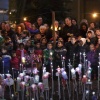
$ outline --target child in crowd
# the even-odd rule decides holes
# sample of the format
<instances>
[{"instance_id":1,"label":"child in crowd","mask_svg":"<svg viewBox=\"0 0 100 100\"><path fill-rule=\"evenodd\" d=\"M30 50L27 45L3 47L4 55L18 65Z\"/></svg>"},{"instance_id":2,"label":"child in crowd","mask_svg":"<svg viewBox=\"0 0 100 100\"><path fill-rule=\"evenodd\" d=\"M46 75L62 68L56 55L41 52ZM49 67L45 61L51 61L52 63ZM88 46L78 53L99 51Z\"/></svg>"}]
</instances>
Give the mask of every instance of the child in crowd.
<instances>
[{"instance_id":1,"label":"child in crowd","mask_svg":"<svg viewBox=\"0 0 100 100\"><path fill-rule=\"evenodd\" d=\"M47 48L43 50L44 60L44 64L46 67L47 72L51 72L51 64L53 61L54 54L53 45L50 41L47 45Z\"/></svg>"},{"instance_id":2,"label":"child in crowd","mask_svg":"<svg viewBox=\"0 0 100 100\"><path fill-rule=\"evenodd\" d=\"M11 69L10 65L11 66L10 60L11 62L11 57L9 53L8 52L7 47L4 46L4 48L3 46L1 50L2 54L2 73L5 74L6 74L10 72L10 67Z\"/></svg>"},{"instance_id":3,"label":"child in crowd","mask_svg":"<svg viewBox=\"0 0 100 100\"><path fill-rule=\"evenodd\" d=\"M92 74L92 79L96 79L97 77L97 70L98 72L97 63L96 52L94 44L90 44L90 50L87 54L87 60L90 61L92 70L91 76Z\"/></svg>"},{"instance_id":4,"label":"child in crowd","mask_svg":"<svg viewBox=\"0 0 100 100\"><path fill-rule=\"evenodd\" d=\"M19 65L20 65L18 57L16 56L16 52L12 52L12 56L11 63L12 71L14 71L14 78L17 78L19 69Z\"/></svg>"},{"instance_id":5,"label":"child in crowd","mask_svg":"<svg viewBox=\"0 0 100 100\"><path fill-rule=\"evenodd\" d=\"M20 63L22 63L22 57L26 57L24 56L28 53L27 52L24 48L24 44L22 42L21 44L20 42L19 47L16 51L16 55L19 59Z\"/></svg>"},{"instance_id":6,"label":"child in crowd","mask_svg":"<svg viewBox=\"0 0 100 100\"><path fill-rule=\"evenodd\" d=\"M46 49L47 45L47 39L45 37L41 39L41 48L42 50Z\"/></svg>"},{"instance_id":7,"label":"child in crowd","mask_svg":"<svg viewBox=\"0 0 100 100\"><path fill-rule=\"evenodd\" d=\"M39 70L42 65L42 60L43 52L41 48L41 45L39 41L38 41L36 42L35 43L35 49L34 50L35 56L37 56L35 60L35 62L37 63L37 67Z\"/></svg>"},{"instance_id":8,"label":"child in crowd","mask_svg":"<svg viewBox=\"0 0 100 100\"><path fill-rule=\"evenodd\" d=\"M54 51L54 66L56 69L59 65L60 68L64 67L62 65L62 59L64 58L65 60L67 51L66 48L65 49L64 45L62 41L58 41L57 46Z\"/></svg>"}]
</instances>

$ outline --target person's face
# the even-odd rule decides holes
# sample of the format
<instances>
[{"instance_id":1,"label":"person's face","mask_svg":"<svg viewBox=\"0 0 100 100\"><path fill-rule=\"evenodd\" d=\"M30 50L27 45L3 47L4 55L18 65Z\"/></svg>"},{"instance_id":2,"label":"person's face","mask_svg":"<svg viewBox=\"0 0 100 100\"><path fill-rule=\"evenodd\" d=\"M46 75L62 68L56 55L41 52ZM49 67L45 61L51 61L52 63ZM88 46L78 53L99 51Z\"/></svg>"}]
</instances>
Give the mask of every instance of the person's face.
<instances>
[{"instance_id":1,"label":"person's face","mask_svg":"<svg viewBox=\"0 0 100 100\"><path fill-rule=\"evenodd\" d=\"M48 49L52 49L53 45L52 47L52 44L48 44L47 47Z\"/></svg>"},{"instance_id":2,"label":"person's face","mask_svg":"<svg viewBox=\"0 0 100 100\"><path fill-rule=\"evenodd\" d=\"M60 47L62 47L64 45L60 42L58 42L57 46Z\"/></svg>"},{"instance_id":3,"label":"person's face","mask_svg":"<svg viewBox=\"0 0 100 100\"><path fill-rule=\"evenodd\" d=\"M24 48L24 46L22 45L20 45L20 49L23 50Z\"/></svg>"},{"instance_id":4,"label":"person's face","mask_svg":"<svg viewBox=\"0 0 100 100\"><path fill-rule=\"evenodd\" d=\"M54 24L55 27L58 27L59 25L58 21L55 21Z\"/></svg>"},{"instance_id":5,"label":"person's face","mask_svg":"<svg viewBox=\"0 0 100 100\"><path fill-rule=\"evenodd\" d=\"M75 20L72 20L72 24L75 25L77 24Z\"/></svg>"},{"instance_id":6,"label":"person's face","mask_svg":"<svg viewBox=\"0 0 100 100\"><path fill-rule=\"evenodd\" d=\"M67 18L65 20L66 25L70 25L71 24L71 20Z\"/></svg>"},{"instance_id":7,"label":"person's face","mask_svg":"<svg viewBox=\"0 0 100 100\"><path fill-rule=\"evenodd\" d=\"M95 28L95 27L94 23L91 23L90 26L91 28Z\"/></svg>"},{"instance_id":8,"label":"person's face","mask_svg":"<svg viewBox=\"0 0 100 100\"><path fill-rule=\"evenodd\" d=\"M38 40L42 39L41 38L41 36L42 35L38 34L34 37Z\"/></svg>"},{"instance_id":9,"label":"person's face","mask_svg":"<svg viewBox=\"0 0 100 100\"><path fill-rule=\"evenodd\" d=\"M94 45L90 45L90 49L92 52L95 48Z\"/></svg>"},{"instance_id":10,"label":"person's face","mask_svg":"<svg viewBox=\"0 0 100 100\"><path fill-rule=\"evenodd\" d=\"M21 34L21 27L19 26L17 30L19 34L20 32Z\"/></svg>"},{"instance_id":11,"label":"person's face","mask_svg":"<svg viewBox=\"0 0 100 100\"><path fill-rule=\"evenodd\" d=\"M31 46L31 41L27 41L26 45L29 46Z\"/></svg>"},{"instance_id":12,"label":"person's face","mask_svg":"<svg viewBox=\"0 0 100 100\"><path fill-rule=\"evenodd\" d=\"M42 18L38 18L37 21L38 25L41 25L43 23L43 19Z\"/></svg>"},{"instance_id":13,"label":"person's face","mask_svg":"<svg viewBox=\"0 0 100 100\"><path fill-rule=\"evenodd\" d=\"M96 34L97 36L100 35L100 30L96 30Z\"/></svg>"},{"instance_id":14,"label":"person's face","mask_svg":"<svg viewBox=\"0 0 100 100\"><path fill-rule=\"evenodd\" d=\"M8 50L2 49L2 53L6 53L7 51Z\"/></svg>"},{"instance_id":15,"label":"person's face","mask_svg":"<svg viewBox=\"0 0 100 100\"><path fill-rule=\"evenodd\" d=\"M13 53L13 57L16 57L16 53Z\"/></svg>"},{"instance_id":16,"label":"person's face","mask_svg":"<svg viewBox=\"0 0 100 100\"><path fill-rule=\"evenodd\" d=\"M32 28L34 30L36 30L36 27L33 23Z\"/></svg>"},{"instance_id":17,"label":"person's face","mask_svg":"<svg viewBox=\"0 0 100 100\"><path fill-rule=\"evenodd\" d=\"M87 35L88 38L91 38L92 36L91 32L90 34L89 32Z\"/></svg>"},{"instance_id":18,"label":"person's face","mask_svg":"<svg viewBox=\"0 0 100 100\"><path fill-rule=\"evenodd\" d=\"M86 26L84 24L82 27L83 30L86 30Z\"/></svg>"},{"instance_id":19,"label":"person's face","mask_svg":"<svg viewBox=\"0 0 100 100\"><path fill-rule=\"evenodd\" d=\"M28 36L26 34L22 33L21 36L22 38Z\"/></svg>"},{"instance_id":20,"label":"person's face","mask_svg":"<svg viewBox=\"0 0 100 100\"><path fill-rule=\"evenodd\" d=\"M41 29L40 27L40 32L43 33L45 33L46 29L42 27Z\"/></svg>"},{"instance_id":21,"label":"person's face","mask_svg":"<svg viewBox=\"0 0 100 100\"><path fill-rule=\"evenodd\" d=\"M5 29L5 23L2 23L1 26L2 29Z\"/></svg>"},{"instance_id":22,"label":"person's face","mask_svg":"<svg viewBox=\"0 0 100 100\"><path fill-rule=\"evenodd\" d=\"M9 31L10 30L10 26L6 24L5 27L6 31Z\"/></svg>"},{"instance_id":23,"label":"person's face","mask_svg":"<svg viewBox=\"0 0 100 100\"><path fill-rule=\"evenodd\" d=\"M46 44L47 43L46 39L43 39L42 42L42 44Z\"/></svg>"},{"instance_id":24,"label":"person's face","mask_svg":"<svg viewBox=\"0 0 100 100\"><path fill-rule=\"evenodd\" d=\"M40 48L40 43L37 43L36 46L38 48Z\"/></svg>"},{"instance_id":25,"label":"person's face","mask_svg":"<svg viewBox=\"0 0 100 100\"><path fill-rule=\"evenodd\" d=\"M74 44L75 44L76 40L75 38L71 38L71 43Z\"/></svg>"},{"instance_id":26,"label":"person's face","mask_svg":"<svg viewBox=\"0 0 100 100\"><path fill-rule=\"evenodd\" d=\"M98 39L98 44L100 44L100 39Z\"/></svg>"}]
</instances>

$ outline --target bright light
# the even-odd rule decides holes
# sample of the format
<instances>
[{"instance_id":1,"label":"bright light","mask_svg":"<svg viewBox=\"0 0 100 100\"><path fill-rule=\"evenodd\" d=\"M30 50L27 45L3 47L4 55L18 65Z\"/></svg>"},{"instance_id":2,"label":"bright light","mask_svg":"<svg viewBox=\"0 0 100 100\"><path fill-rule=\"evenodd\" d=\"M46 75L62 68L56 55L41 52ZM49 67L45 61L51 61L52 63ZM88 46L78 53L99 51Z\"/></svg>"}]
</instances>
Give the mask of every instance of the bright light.
<instances>
[{"instance_id":1,"label":"bright light","mask_svg":"<svg viewBox=\"0 0 100 100\"><path fill-rule=\"evenodd\" d=\"M12 14L10 11L9 14Z\"/></svg>"},{"instance_id":2,"label":"bright light","mask_svg":"<svg viewBox=\"0 0 100 100\"><path fill-rule=\"evenodd\" d=\"M97 13L93 13L92 15L94 19L95 18L98 16Z\"/></svg>"},{"instance_id":3,"label":"bright light","mask_svg":"<svg viewBox=\"0 0 100 100\"><path fill-rule=\"evenodd\" d=\"M27 18L25 17L22 19L25 21L27 21Z\"/></svg>"}]
</instances>

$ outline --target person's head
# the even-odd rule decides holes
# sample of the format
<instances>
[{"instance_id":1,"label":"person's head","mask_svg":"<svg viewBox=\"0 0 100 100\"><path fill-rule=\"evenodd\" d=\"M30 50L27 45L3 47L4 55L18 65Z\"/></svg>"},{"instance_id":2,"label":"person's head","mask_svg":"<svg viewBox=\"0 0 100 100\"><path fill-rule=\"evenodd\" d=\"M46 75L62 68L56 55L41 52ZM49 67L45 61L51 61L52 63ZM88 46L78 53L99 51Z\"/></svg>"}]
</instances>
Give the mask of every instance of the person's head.
<instances>
[{"instance_id":1,"label":"person's head","mask_svg":"<svg viewBox=\"0 0 100 100\"><path fill-rule=\"evenodd\" d=\"M5 43L11 43L11 38L7 36L6 38L5 36Z\"/></svg>"},{"instance_id":2,"label":"person's head","mask_svg":"<svg viewBox=\"0 0 100 100\"><path fill-rule=\"evenodd\" d=\"M81 23L80 28L82 30L87 31L88 27L86 23Z\"/></svg>"},{"instance_id":3,"label":"person's head","mask_svg":"<svg viewBox=\"0 0 100 100\"><path fill-rule=\"evenodd\" d=\"M31 40L29 40L26 42L26 46L30 47L32 45Z\"/></svg>"},{"instance_id":4,"label":"person's head","mask_svg":"<svg viewBox=\"0 0 100 100\"><path fill-rule=\"evenodd\" d=\"M95 27L95 23L93 22L92 21L89 25L90 29L94 29Z\"/></svg>"},{"instance_id":5,"label":"person's head","mask_svg":"<svg viewBox=\"0 0 100 100\"><path fill-rule=\"evenodd\" d=\"M21 35L23 39L23 37L25 37L29 36L29 31L28 30L24 30Z\"/></svg>"},{"instance_id":6,"label":"person's head","mask_svg":"<svg viewBox=\"0 0 100 100\"><path fill-rule=\"evenodd\" d=\"M5 28L6 22L2 22L1 25L1 29L4 30L5 30Z\"/></svg>"},{"instance_id":7,"label":"person's head","mask_svg":"<svg viewBox=\"0 0 100 100\"><path fill-rule=\"evenodd\" d=\"M94 51L95 49L95 45L94 44L90 44L90 51Z\"/></svg>"},{"instance_id":8,"label":"person's head","mask_svg":"<svg viewBox=\"0 0 100 100\"><path fill-rule=\"evenodd\" d=\"M37 18L37 22L39 26L42 25L43 21L43 18L41 16Z\"/></svg>"},{"instance_id":9,"label":"person's head","mask_svg":"<svg viewBox=\"0 0 100 100\"><path fill-rule=\"evenodd\" d=\"M55 38L56 40L59 36L59 31L55 31Z\"/></svg>"},{"instance_id":10,"label":"person's head","mask_svg":"<svg viewBox=\"0 0 100 100\"><path fill-rule=\"evenodd\" d=\"M60 38L59 36L58 41L60 41L64 42L63 38L61 36Z\"/></svg>"},{"instance_id":11,"label":"person's head","mask_svg":"<svg viewBox=\"0 0 100 100\"><path fill-rule=\"evenodd\" d=\"M46 30L46 26L42 25L41 25L39 29L41 34L45 34Z\"/></svg>"},{"instance_id":12,"label":"person's head","mask_svg":"<svg viewBox=\"0 0 100 100\"><path fill-rule=\"evenodd\" d=\"M100 39L98 39L98 43L100 46Z\"/></svg>"},{"instance_id":13,"label":"person's head","mask_svg":"<svg viewBox=\"0 0 100 100\"><path fill-rule=\"evenodd\" d=\"M96 31L96 36L100 36L100 28L97 28Z\"/></svg>"},{"instance_id":14,"label":"person's head","mask_svg":"<svg viewBox=\"0 0 100 100\"><path fill-rule=\"evenodd\" d=\"M20 25L16 26L16 27L15 31L19 34L21 34L22 30L23 30L21 25Z\"/></svg>"},{"instance_id":15,"label":"person's head","mask_svg":"<svg viewBox=\"0 0 100 100\"><path fill-rule=\"evenodd\" d=\"M76 43L76 37L74 36L72 37L71 38L71 43L74 44Z\"/></svg>"},{"instance_id":16,"label":"person's head","mask_svg":"<svg viewBox=\"0 0 100 100\"><path fill-rule=\"evenodd\" d=\"M73 25L77 25L77 23L76 19L72 19L72 23Z\"/></svg>"},{"instance_id":17,"label":"person's head","mask_svg":"<svg viewBox=\"0 0 100 100\"><path fill-rule=\"evenodd\" d=\"M12 57L16 57L16 52L14 50L12 53Z\"/></svg>"},{"instance_id":18,"label":"person's head","mask_svg":"<svg viewBox=\"0 0 100 100\"><path fill-rule=\"evenodd\" d=\"M80 25L82 23L86 23L88 26L88 22L87 19L82 19Z\"/></svg>"},{"instance_id":19,"label":"person's head","mask_svg":"<svg viewBox=\"0 0 100 100\"><path fill-rule=\"evenodd\" d=\"M50 41L47 45L47 47L50 51L53 47L53 45Z\"/></svg>"},{"instance_id":20,"label":"person's head","mask_svg":"<svg viewBox=\"0 0 100 100\"><path fill-rule=\"evenodd\" d=\"M47 44L47 39L45 37L41 39L41 44Z\"/></svg>"},{"instance_id":21,"label":"person's head","mask_svg":"<svg viewBox=\"0 0 100 100\"><path fill-rule=\"evenodd\" d=\"M81 38L79 41L79 45L81 46L85 45L86 41L86 39L85 38Z\"/></svg>"},{"instance_id":22,"label":"person's head","mask_svg":"<svg viewBox=\"0 0 100 100\"><path fill-rule=\"evenodd\" d=\"M35 33L34 39L37 40L41 40L41 35L42 34L38 33L36 35Z\"/></svg>"},{"instance_id":23,"label":"person's head","mask_svg":"<svg viewBox=\"0 0 100 100\"><path fill-rule=\"evenodd\" d=\"M65 24L69 26L73 25L72 24L71 19L72 18L69 17L65 18Z\"/></svg>"},{"instance_id":24,"label":"person's head","mask_svg":"<svg viewBox=\"0 0 100 100\"><path fill-rule=\"evenodd\" d=\"M34 30L38 29L37 28L36 24L32 24L32 29Z\"/></svg>"},{"instance_id":25,"label":"person's head","mask_svg":"<svg viewBox=\"0 0 100 100\"><path fill-rule=\"evenodd\" d=\"M20 23L20 27L21 26L24 31L25 29L25 24L24 23Z\"/></svg>"},{"instance_id":26,"label":"person's head","mask_svg":"<svg viewBox=\"0 0 100 100\"><path fill-rule=\"evenodd\" d=\"M43 25L47 28L45 29L48 30L50 28L48 24L46 23Z\"/></svg>"},{"instance_id":27,"label":"person's head","mask_svg":"<svg viewBox=\"0 0 100 100\"><path fill-rule=\"evenodd\" d=\"M60 23L56 20L54 23L54 26L58 28L59 24Z\"/></svg>"},{"instance_id":28,"label":"person's head","mask_svg":"<svg viewBox=\"0 0 100 100\"><path fill-rule=\"evenodd\" d=\"M41 45L40 41L36 41L35 43L35 47L38 48L42 47L41 46Z\"/></svg>"},{"instance_id":29,"label":"person's head","mask_svg":"<svg viewBox=\"0 0 100 100\"><path fill-rule=\"evenodd\" d=\"M63 42L62 41L58 41L57 46L57 47L61 48L59 47L63 47Z\"/></svg>"},{"instance_id":30,"label":"person's head","mask_svg":"<svg viewBox=\"0 0 100 100\"><path fill-rule=\"evenodd\" d=\"M19 45L20 50L23 50L24 49L24 45L25 44L21 43Z\"/></svg>"},{"instance_id":31,"label":"person's head","mask_svg":"<svg viewBox=\"0 0 100 100\"><path fill-rule=\"evenodd\" d=\"M6 46L3 46L1 49L1 51L3 54L8 52L8 50Z\"/></svg>"},{"instance_id":32,"label":"person's head","mask_svg":"<svg viewBox=\"0 0 100 100\"><path fill-rule=\"evenodd\" d=\"M5 27L6 31L9 31L11 28L10 24L6 24Z\"/></svg>"}]
</instances>

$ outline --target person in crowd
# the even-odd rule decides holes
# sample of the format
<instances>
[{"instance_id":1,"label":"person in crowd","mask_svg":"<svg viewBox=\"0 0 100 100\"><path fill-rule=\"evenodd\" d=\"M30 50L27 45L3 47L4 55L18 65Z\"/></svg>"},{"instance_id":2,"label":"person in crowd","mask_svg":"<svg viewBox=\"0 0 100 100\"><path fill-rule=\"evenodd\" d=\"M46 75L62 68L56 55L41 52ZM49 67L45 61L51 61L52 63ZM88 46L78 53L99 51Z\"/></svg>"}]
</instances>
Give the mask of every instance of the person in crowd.
<instances>
[{"instance_id":1,"label":"person in crowd","mask_svg":"<svg viewBox=\"0 0 100 100\"><path fill-rule=\"evenodd\" d=\"M65 46L67 50L67 54L66 54L68 61L70 58L71 63L73 66L74 68L75 63L74 65L75 59L75 55L77 51L76 51L78 44L75 36L72 36L71 39L71 41L67 43L66 44Z\"/></svg>"},{"instance_id":2,"label":"person in crowd","mask_svg":"<svg viewBox=\"0 0 100 100\"><path fill-rule=\"evenodd\" d=\"M52 37L52 31L49 26L48 24L44 24L44 25L46 28L46 35L45 36L47 40L48 43Z\"/></svg>"},{"instance_id":3,"label":"person in crowd","mask_svg":"<svg viewBox=\"0 0 100 100\"><path fill-rule=\"evenodd\" d=\"M8 51L6 46L3 46L1 50L2 54L2 72L3 74L7 74L10 73L11 69L11 65L10 60L11 62L11 57Z\"/></svg>"},{"instance_id":4,"label":"person in crowd","mask_svg":"<svg viewBox=\"0 0 100 100\"><path fill-rule=\"evenodd\" d=\"M38 70L40 70L41 66L42 66L42 62L43 52L41 48L41 44L40 41L36 41L35 44L34 52L36 57L35 61L37 65Z\"/></svg>"},{"instance_id":5,"label":"person in crowd","mask_svg":"<svg viewBox=\"0 0 100 100\"><path fill-rule=\"evenodd\" d=\"M42 25L41 25L39 29L40 33L42 37L46 37L46 26Z\"/></svg>"},{"instance_id":6,"label":"person in crowd","mask_svg":"<svg viewBox=\"0 0 100 100\"><path fill-rule=\"evenodd\" d=\"M21 38L22 38L22 42L25 46L26 42L30 39L30 34L28 30L24 30L22 33Z\"/></svg>"},{"instance_id":7,"label":"person in crowd","mask_svg":"<svg viewBox=\"0 0 100 100\"><path fill-rule=\"evenodd\" d=\"M78 28L77 21L74 17L72 20L72 24Z\"/></svg>"},{"instance_id":8,"label":"person in crowd","mask_svg":"<svg viewBox=\"0 0 100 100\"><path fill-rule=\"evenodd\" d=\"M79 35L83 37L84 38L86 38L86 34L88 29L88 27L86 23L81 23L79 31Z\"/></svg>"},{"instance_id":9,"label":"person in crowd","mask_svg":"<svg viewBox=\"0 0 100 100\"><path fill-rule=\"evenodd\" d=\"M46 49L47 45L47 39L45 37L41 39L41 48L42 50Z\"/></svg>"},{"instance_id":10,"label":"person in crowd","mask_svg":"<svg viewBox=\"0 0 100 100\"><path fill-rule=\"evenodd\" d=\"M40 41L42 37L40 33L38 33L34 35L34 41Z\"/></svg>"},{"instance_id":11,"label":"person in crowd","mask_svg":"<svg viewBox=\"0 0 100 100\"><path fill-rule=\"evenodd\" d=\"M12 42L10 37L8 36L7 36L4 41L4 46L6 46L9 53L11 54L13 50L13 42Z\"/></svg>"},{"instance_id":12,"label":"person in crowd","mask_svg":"<svg viewBox=\"0 0 100 100\"><path fill-rule=\"evenodd\" d=\"M95 22L92 22L89 24L88 31L91 30L95 32L96 25Z\"/></svg>"},{"instance_id":13,"label":"person in crowd","mask_svg":"<svg viewBox=\"0 0 100 100\"><path fill-rule=\"evenodd\" d=\"M21 37L21 35L23 31L23 30L21 25L17 25L15 30L17 37Z\"/></svg>"},{"instance_id":14,"label":"person in crowd","mask_svg":"<svg viewBox=\"0 0 100 100\"><path fill-rule=\"evenodd\" d=\"M43 26L43 19L40 15L37 19L36 23L35 24L38 29L39 29L42 24Z\"/></svg>"},{"instance_id":15,"label":"person in crowd","mask_svg":"<svg viewBox=\"0 0 100 100\"><path fill-rule=\"evenodd\" d=\"M3 36L6 31L5 28L6 22L2 22L0 26L1 26L1 33Z\"/></svg>"},{"instance_id":16,"label":"person in crowd","mask_svg":"<svg viewBox=\"0 0 100 100\"><path fill-rule=\"evenodd\" d=\"M12 58L11 58L11 68L12 68L12 71L14 71L14 78L17 78L18 75L18 72L20 68L20 61L19 61L19 58L17 57L16 52L14 51L12 52ZM13 72L12 72L13 73Z\"/></svg>"},{"instance_id":17,"label":"person in crowd","mask_svg":"<svg viewBox=\"0 0 100 100\"><path fill-rule=\"evenodd\" d=\"M20 42L19 47L16 51L16 55L18 58L20 62L21 64L22 62L22 57L26 57L25 56L27 53L27 51L26 51L23 43L21 43Z\"/></svg>"},{"instance_id":18,"label":"person in crowd","mask_svg":"<svg viewBox=\"0 0 100 100\"><path fill-rule=\"evenodd\" d=\"M87 54L89 50L89 47L86 43L86 39L84 38L82 38L78 41L78 45L76 50L79 55L80 51L83 55L84 52Z\"/></svg>"},{"instance_id":19,"label":"person in crowd","mask_svg":"<svg viewBox=\"0 0 100 100\"><path fill-rule=\"evenodd\" d=\"M65 60L67 51L65 47L64 48L64 43L61 41L60 40L57 44L57 46L54 51L54 69L57 69L58 65L61 69L63 67L62 64L62 59L64 58Z\"/></svg>"},{"instance_id":20,"label":"person in crowd","mask_svg":"<svg viewBox=\"0 0 100 100\"><path fill-rule=\"evenodd\" d=\"M44 65L46 66L46 70L47 72L51 72L51 62L53 67L53 63L54 53L53 45L50 41L49 43L48 41L47 48L43 50L44 60Z\"/></svg>"},{"instance_id":21,"label":"person in crowd","mask_svg":"<svg viewBox=\"0 0 100 100\"><path fill-rule=\"evenodd\" d=\"M96 45L96 40L95 36L94 31L90 30L88 32L87 30L86 37L86 41L89 46L91 43Z\"/></svg>"},{"instance_id":22,"label":"person in crowd","mask_svg":"<svg viewBox=\"0 0 100 100\"><path fill-rule=\"evenodd\" d=\"M92 74L91 78L92 76L92 79L97 79L97 70L98 72L97 64L97 60L96 62L97 58L95 57L96 53L95 45L94 44L90 44L90 49L88 53L87 54L87 60L90 61L92 70L91 76Z\"/></svg>"},{"instance_id":23,"label":"person in crowd","mask_svg":"<svg viewBox=\"0 0 100 100\"><path fill-rule=\"evenodd\" d=\"M65 42L68 41L68 37L75 36L77 36L78 32L77 26L76 28L74 25L73 25L70 17L66 17L68 18L65 18L65 25L63 29L62 28L63 32L62 30L62 36Z\"/></svg>"},{"instance_id":24,"label":"person in crowd","mask_svg":"<svg viewBox=\"0 0 100 100\"><path fill-rule=\"evenodd\" d=\"M16 49L17 40L15 32L12 30L9 24L6 24L5 27L6 33L7 31L7 36L9 36L10 37L12 42L13 42L13 49L16 50L17 48Z\"/></svg>"}]
</instances>

